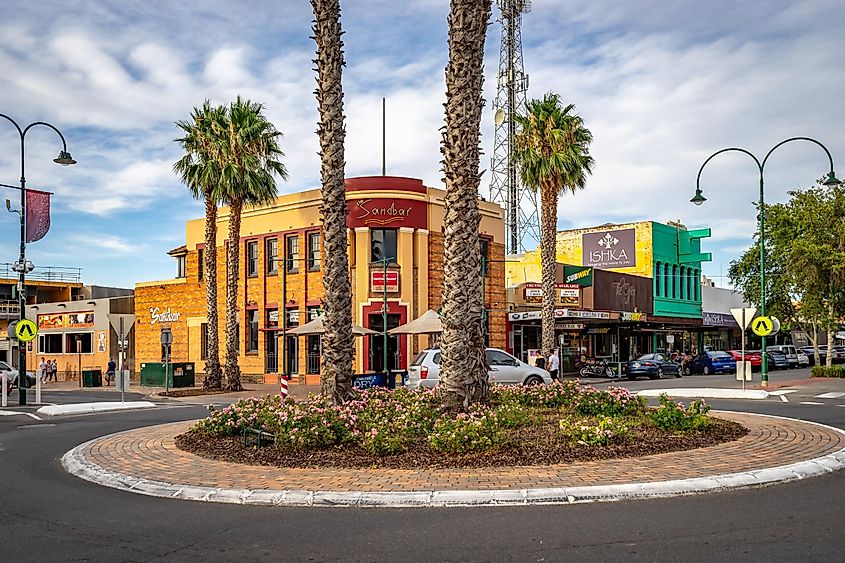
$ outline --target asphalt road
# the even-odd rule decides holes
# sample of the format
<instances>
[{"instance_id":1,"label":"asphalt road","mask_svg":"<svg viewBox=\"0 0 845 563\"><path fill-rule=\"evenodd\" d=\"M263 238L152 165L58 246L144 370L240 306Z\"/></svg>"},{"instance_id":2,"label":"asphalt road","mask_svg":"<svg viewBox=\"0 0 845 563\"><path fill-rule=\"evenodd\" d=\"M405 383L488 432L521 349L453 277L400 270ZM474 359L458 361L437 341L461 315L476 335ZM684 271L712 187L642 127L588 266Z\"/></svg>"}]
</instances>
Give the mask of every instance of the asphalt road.
<instances>
[{"instance_id":1,"label":"asphalt road","mask_svg":"<svg viewBox=\"0 0 845 563\"><path fill-rule=\"evenodd\" d=\"M65 473L58 460L68 449L88 439L120 430L202 416L204 408L173 403L161 409L35 421L25 416L0 417L0 465L5 486L0 494L0 560L7 561L429 561L796 561L840 561L845 548L845 536L841 532L845 503L845 472L794 483L726 493L653 500L567 506L428 509L333 509L244 507L151 498L99 487ZM802 400L817 395L817 386L806 386L788 396L790 401L714 401L714 407L767 413L813 420L845 428L845 399ZM837 381L827 384L845 391L845 384ZM668 387L680 380L665 380Z\"/></svg>"}]
</instances>

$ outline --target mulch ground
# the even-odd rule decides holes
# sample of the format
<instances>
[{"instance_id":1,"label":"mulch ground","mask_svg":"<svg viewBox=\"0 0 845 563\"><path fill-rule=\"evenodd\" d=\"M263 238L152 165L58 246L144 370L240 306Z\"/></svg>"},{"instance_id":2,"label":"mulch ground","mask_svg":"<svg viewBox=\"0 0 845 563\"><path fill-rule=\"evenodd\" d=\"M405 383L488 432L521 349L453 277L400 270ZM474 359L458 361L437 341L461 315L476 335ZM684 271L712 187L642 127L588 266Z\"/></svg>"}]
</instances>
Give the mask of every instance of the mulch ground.
<instances>
[{"instance_id":1,"label":"mulch ground","mask_svg":"<svg viewBox=\"0 0 845 563\"><path fill-rule=\"evenodd\" d=\"M595 447L573 443L558 431L559 416L549 415L544 417L542 424L510 430L505 440L490 451L461 454L445 454L434 449L422 437L414 443L404 453L381 457L372 456L355 445L345 445L317 450L301 450L286 445L244 446L243 437L216 437L192 431L178 436L175 444L181 449L210 459L255 465L265 465L292 468L376 468L409 469L503 467L563 464L586 461L634 457L701 448L735 440L747 434L748 430L738 423L711 417L712 424L704 431L674 434L643 424L632 426L626 436L607 446Z\"/></svg>"}]
</instances>

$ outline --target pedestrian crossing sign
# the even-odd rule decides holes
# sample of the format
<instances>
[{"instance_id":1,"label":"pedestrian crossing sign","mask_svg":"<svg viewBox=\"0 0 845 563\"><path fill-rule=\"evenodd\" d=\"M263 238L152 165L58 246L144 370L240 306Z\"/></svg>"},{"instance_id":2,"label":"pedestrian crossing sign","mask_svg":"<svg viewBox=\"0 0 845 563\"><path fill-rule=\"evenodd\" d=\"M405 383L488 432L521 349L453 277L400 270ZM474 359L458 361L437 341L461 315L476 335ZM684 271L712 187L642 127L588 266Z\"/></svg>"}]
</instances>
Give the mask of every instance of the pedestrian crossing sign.
<instances>
[{"instance_id":1,"label":"pedestrian crossing sign","mask_svg":"<svg viewBox=\"0 0 845 563\"><path fill-rule=\"evenodd\" d=\"M764 316L758 316L753 320L751 324L752 330L756 335L761 336L766 336L770 335L773 331L773 324L772 320L768 317Z\"/></svg>"},{"instance_id":2,"label":"pedestrian crossing sign","mask_svg":"<svg viewBox=\"0 0 845 563\"><path fill-rule=\"evenodd\" d=\"M37 327L34 322L27 319L17 322L15 329L15 334L19 341L28 342L33 341L37 333Z\"/></svg>"}]
</instances>

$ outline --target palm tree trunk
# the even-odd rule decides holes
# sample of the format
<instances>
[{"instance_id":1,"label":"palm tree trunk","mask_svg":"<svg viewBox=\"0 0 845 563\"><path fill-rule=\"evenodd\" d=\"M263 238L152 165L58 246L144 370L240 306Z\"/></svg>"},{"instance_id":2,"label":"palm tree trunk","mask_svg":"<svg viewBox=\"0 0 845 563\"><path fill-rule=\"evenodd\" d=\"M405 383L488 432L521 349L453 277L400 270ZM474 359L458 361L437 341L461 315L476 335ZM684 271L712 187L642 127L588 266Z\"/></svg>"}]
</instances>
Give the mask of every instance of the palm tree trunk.
<instances>
[{"instance_id":1,"label":"palm tree trunk","mask_svg":"<svg viewBox=\"0 0 845 563\"><path fill-rule=\"evenodd\" d=\"M322 338L321 394L328 403L341 404L351 395L354 347L352 329L352 307L348 252L347 223L347 207L345 193L344 121L343 106L342 69L344 62L339 0L311 0L314 15L313 30L317 48L318 87L316 92L319 114L318 132L321 150L321 212L323 224L324 250L323 282L325 293L325 333ZM366 267L365 263L357 267Z\"/></svg>"},{"instance_id":2,"label":"palm tree trunk","mask_svg":"<svg viewBox=\"0 0 845 563\"><path fill-rule=\"evenodd\" d=\"M228 391L242 391L238 361L238 320L239 316L238 301L240 230L242 203L239 199L230 204L227 255L226 314L226 347L225 380L224 389Z\"/></svg>"},{"instance_id":3,"label":"palm tree trunk","mask_svg":"<svg viewBox=\"0 0 845 563\"><path fill-rule=\"evenodd\" d=\"M206 192L205 203L205 233L204 264L199 265L205 269L207 312L207 335L206 339L207 349L203 387L207 389L220 389L222 385L219 354L219 338L217 288L217 255L216 250L217 228L217 202Z\"/></svg>"},{"instance_id":4,"label":"palm tree trunk","mask_svg":"<svg viewBox=\"0 0 845 563\"><path fill-rule=\"evenodd\" d=\"M441 397L444 408L454 412L466 409L471 403L489 401L489 385L482 334L481 263L479 240L480 213L478 204L480 119L483 106L482 96L484 43L491 7L491 0L451 0L449 18L449 60L445 73L446 90L445 125L441 143L444 176L446 187L444 229L444 280L442 294L443 332L441 346Z\"/></svg>"},{"instance_id":5,"label":"palm tree trunk","mask_svg":"<svg viewBox=\"0 0 845 563\"><path fill-rule=\"evenodd\" d=\"M558 187L552 184L545 183L540 187L541 203L541 275L543 295L542 299L541 322L541 346L543 358L549 358L555 347L555 320L554 316L555 304L556 258L557 208Z\"/></svg>"}]
</instances>

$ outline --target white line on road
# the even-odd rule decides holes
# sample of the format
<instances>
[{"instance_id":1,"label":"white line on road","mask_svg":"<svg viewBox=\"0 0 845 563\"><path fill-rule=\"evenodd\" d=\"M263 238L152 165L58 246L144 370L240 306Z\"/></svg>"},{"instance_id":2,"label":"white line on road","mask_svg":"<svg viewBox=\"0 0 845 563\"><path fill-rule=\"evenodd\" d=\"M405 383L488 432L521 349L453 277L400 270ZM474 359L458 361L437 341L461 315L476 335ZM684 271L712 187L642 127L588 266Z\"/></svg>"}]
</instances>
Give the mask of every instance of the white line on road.
<instances>
[{"instance_id":1,"label":"white line on road","mask_svg":"<svg viewBox=\"0 0 845 563\"><path fill-rule=\"evenodd\" d=\"M779 396L782 402L789 402L787 397L783 395L781 395Z\"/></svg>"},{"instance_id":2,"label":"white line on road","mask_svg":"<svg viewBox=\"0 0 845 563\"><path fill-rule=\"evenodd\" d=\"M770 392L769 394L771 395L780 396L797 392L797 390L795 389L782 389L784 390L779 390Z\"/></svg>"},{"instance_id":3,"label":"white line on road","mask_svg":"<svg viewBox=\"0 0 845 563\"><path fill-rule=\"evenodd\" d=\"M799 404L804 405L823 405L826 403L821 402L804 401L799 403Z\"/></svg>"},{"instance_id":4,"label":"white line on road","mask_svg":"<svg viewBox=\"0 0 845 563\"><path fill-rule=\"evenodd\" d=\"M822 394L821 394L814 397L814 398L827 399L836 399L845 396L845 392L830 392Z\"/></svg>"}]
</instances>

